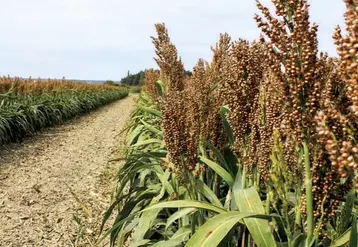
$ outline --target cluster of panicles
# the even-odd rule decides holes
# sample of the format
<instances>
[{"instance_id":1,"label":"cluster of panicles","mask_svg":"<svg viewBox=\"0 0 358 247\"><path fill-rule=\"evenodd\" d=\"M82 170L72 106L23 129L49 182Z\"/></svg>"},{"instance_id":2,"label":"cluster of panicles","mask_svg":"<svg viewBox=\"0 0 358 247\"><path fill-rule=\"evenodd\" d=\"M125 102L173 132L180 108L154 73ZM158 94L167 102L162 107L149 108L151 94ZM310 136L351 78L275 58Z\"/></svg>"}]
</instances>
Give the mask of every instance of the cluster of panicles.
<instances>
[{"instance_id":1,"label":"cluster of panicles","mask_svg":"<svg viewBox=\"0 0 358 247\"><path fill-rule=\"evenodd\" d=\"M203 144L206 139L213 145L221 149L225 143L225 138L220 117L220 109L223 104L223 99L219 90L215 90L222 86L222 80L223 73L222 69L230 47L230 37L226 34L221 34L220 39L215 48L212 48L213 54L213 58L210 64L201 59L198 62L194 68L192 76L186 81L184 93L186 100L186 125L187 151L187 161L193 168L197 160L198 147ZM196 170L200 171L201 169Z\"/></svg>"},{"instance_id":2,"label":"cluster of panicles","mask_svg":"<svg viewBox=\"0 0 358 247\"><path fill-rule=\"evenodd\" d=\"M350 108L356 119L358 118L358 2L355 0L345 0L347 10L345 14L345 23L346 27L347 35L343 37L341 33L341 30L338 26L334 35L335 44L337 47L337 52L341 59L340 64L340 73L343 77L347 85L348 92L348 96L352 104Z\"/></svg>"},{"instance_id":3,"label":"cluster of panicles","mask_svg":"<svg viewBox=\"0 0 358 247\"><path fill-rule=\"evenodd\" d=\"M322 80L324 84L319 102L319 110L314 118L315 133L312 137L313 145L317 148L312 148L312 150L318 150L314 154L312 160L312 167L311 169L312 179L314 214L317 220L322 219L323 224L319 225L316 230L320 234L326 227L326 222L331 218L335 216L340 202L344 200L346 195L352 187L352 176L349 175L349 170L353 168L356 169L355 160L353 153L355 149L349 136L351 127L348 116L348 108L346 90L346 86L337 72L337 67L335 62L331 59L321 57L320 62L324 64L322 71L323 75ZM305 197L303 196L303 206L302 210L305 211Z\"/></svg>"},{"instance_id":4,"label":"cluster of panicles","mask_svg":"<svg viewBox=\"0 0 358 247\"><path fill-rule=\"evenodd\" d=\"M221 34L220 39L213 51L213 58L210 64L200 59L194 68L192 77L184 76L183 64L178 57L175 46L171 43L164 24L156 25L159 38L153 38L157 56L156 60L160 68L160 77L167 86L163 101L162 111L166 145L172 162L178 172L198 172L198 149L203 140L207 140L220 149L225 145L225 134L219 112L222 106L226 105L230 110L227 119L233 131L235 142L232 148L236 155L241 166L245 168L248 175L259 173L263 186L267 186L274 181L273 176L288 178L282 186L276 181L276 186L281 186L275 196L282 199L285 193L293 188L297 190L304 183L303 160L299 153L302 148L302 142L306 142L310 149L310 159L312 178L314 217L317 224L316 232L323 232L329 219L335 216L339 204L347 194L354 182L358 185L358 146L356 142L358 138L358 41L358 4L356 0L345 0L347 7L346 18L347 36L343 37L338 27L334 37L340 59L329 58L327 54L318 54L317 30L318 26L309 22L309 5L307 0L272 0L276 11L272 13L257 0L257 7L262 13L255 18L264 35L257 41L252 43L242 40L232 42L229 35ZM302 201L302 213L306 212L306 198L303 192Z\"/></svg>"},{"instance_id":5,"label":"cluster of panicles","mask_svg":"<svg viewBox=\"0 0 358 247\"><path fill-rule=\"evenodd\" d=\"M204 61L200 59L194 68L191 78L186 81L186 85L184 94L186 105L185 103L186 120L185 124L186 134L187 158L187 162L190 167L195 168L197 161L198 148L201 134L204 132L205 125L203 124L207 115L207 103L209 95L209 91L210 87L207 80L205 65Z\"/></svg>"},{"instance_id":6,"label":"cluster of panicles","mask_svg":"<svg viewBox=\"0 0 358 247\"><path fill-rule=\"evenodd\" d=\"M162 121L164 129L164 138L166 146L169 156L169 160L173 163L174 167L174 171L178 176L179 180L181 178L182 172L191 172L195 169L193 167L188 165L184 159L187 148L187 143L185 127L186 120L185 103L186 103L182 93L177 91L169 91L164 99L164 103L161 107L162 115Z\"/></svg>"},{"instance_id":7,"label":"cluster of panicles","mask_svg":"<svg viewBox=\"0 0 358 247\"><path fill-rule=\"evenodd\" d=\"M160 71L158 70L153 69L149 69L145 71L144 79L143 88L151 97L155 99L157 98L157 94L156 83L159 79L160 77Z\"/></svg>"},{"instance_id":8,"label":"cluster of panicles","mask_svg":"<svg viewBox=\"0 0 358 247\"><path fill-rule=\"evenodd\" d=\"M272 0L276 11L276 18L271 14L269 10L257 2L258 9L262 12L263 17L257 15L255 18L262 31L268 39L266 62L281 89L282 108L278 110L281 116L276 116L275 123L279 123L282 140L284 144L285 160L290 168L298 175L303 174L298 162L297 147L300 147L303 140L307 141L311 150L319 150L310 155L312 166L315 217L325 220L334 215L339 202L343 199L352 184L352 174L351 170L356 168L354 152L355 148L351 138L356 129L357 124L351 121L347 109L349 99L354 103L350 109L355 110L354 99L358 104L357 69L357 40L357 4L352 1L346 1L348 8L346 16L347 29L349 37L342 38L338 29L335 38L341 58L339 62L329 58L326 54L317 55L317 25L311 25L309 21L308 6L307 0L296 0L284 1ZM348 83L343 82L341 74L345 77ZM340 63L338 74L336 63ZM297 176L298 180L303 180L302 176ZM302 204L306 203L303 195ZM261 146L259 150L266 150ZM262 132L269 133L266 129ZM265 137L264 133L259 135ZM348 88L348 95L345 93Z\"/></svg>"},{"instance_id":9,"label":"cluster of panicles","mask_svg":"<svg viewBox=\"0 0 358 247\"><path fill-rule=\"evenodd\" d=\"M314 215L317 220L322 219L323 224L316 230L320 233L325 229L327 221L335 216L340 202L344 200L346 195L352 187L353 177L350 171L357 168L354 151L358 151L353 145L351 135L354 124L350 123L348 106L349 102L346 92L348 88L337 71L336 63L331 59L321 59L322 62L326 60L324 71L324 75L322 79L324 86L321 93L321 98L319 102L319 110L314 118L315 134L311 136L314 146L311 150L317 150L313 156L311 169L312 179L314 211ZM305 197L303 201L305 204Z\"/></svg>"},{"instance_id":10,"label":"cluster of panicles","mask_svg":"<svg viewBox=\"0 0 358 247\"><path fill-rule=\"evenodd\" d=\"M285 146L286 160L291 168L297 175L302 174L298 164L296 148L299 147L304 139L310 140L316 131L313 127L315 122L314 118L318 111L324 107L326 96L323 92L331 92L340 82L337 78L333 78L332 72L335 66L334 62L325 54L317 55L317 24L310 25L308 10L309 6L306 0L292 0L283 2L279 1L272 1L276 9L276 13L277 17L273 17L269 10L257 2L258 7L265 19L257 15L255 18L259 26L268 39L267 43L268 51L266 62L270 68L272 72L276 74L276 79L281 86L283 94L281 96L284 100L284 105L281 111L280 122L280 127ZM332 100L343 100L338 96Z\"/></svg>"},{"instance_id":11,"label":"cluster of panicles","mask_svg":"<svg viewBox=\"0 0 358 247\"><path fill-rule=\"evenodd\" d=\"M213 54L213 59L210 64L200 59L193 69L193 73L190 77L182 75L184 71L182 62L178 58L175 46L170 41L167 30L163 24L156 24L158 38L152 38L156 49L157 56L156 60L160 68L160 77L165 84L166 90L161 100L161 106L164 129L164 136L169 155L170 160L174 165L175 172L179 175L179 179L183 180L183 172L186 172L198 175L202 169L198 163L198 147L202 145L204 140L208 140L215 146L220 147L224 146L225 137L220 118L220 109L223 105L223 96L220 90L215 90L223 86L224 74L223 68L226 61L231 44L231 40L228 34L221 34L220 39L215 48L212 48ZM151 77L157 77L152 72Z\"/></svg>"},{"instance_id":12,"label":"cluster of panicles","mask_svg":"<svg viewBox=\"0 0 358 247\"><path fill-rule=\"evenodd\" d=\"M210 87L206 89L210 91L210 95L208 96L206 110L207 115L206 120L203 118L205 127L204 125L203 129L202 138L208 140L211 144L215 146L220 150L223 148L226 140L224 130L219 112L221 108L224 104L224 98L222 94L222 88L224 84L223 70L225 62L228 57L229 52L231 45L231 37L226 33L223 34L220 34L219 42L212 49L213 55L211 65L207 64L207 79Z\"/></svg>"},{"instance_id":13,"label":"cluster of panicles","mask_svg":"<svg viewBox=\"0 0 358 247\"><path fill-rule=\"evenodd\" d=\"M284 105L284 99L282 96L284 92L284 88L274 73L268 70L264 76L260 84L260 90L258 98L257 106L253 113L252 132L249 136L250 145L249 146L250 157L251 161L256 158L258 172L259 170L263 183L269 178L269 171L271 163L271 159L270 156L274 146L274 131L277 131L280 127L280 114L282 110L282 106Z\"/></svg>"},{"instance_id":14,"label":"cluster of panicles","mask_svg":"<svg viewBox=\"0 0 358 247\"><path fill-rule=\"evenodd\" d=\"M358 149L353 147L351 141L342 141L347 134L346 131L347 121L345 117L335 110L332 107L326 111L320 110L315 117L317 138L316 138L318 147L313 155L316 157L312 162L311 172L312 178L312 185L314 212L314 217L318 220L322 219L322 224L316 226L316 230L319 234L326 228L326 224L330 218L334 217L340 202L345 200L345 196L352 189L352 177L348 175L348 168L357 167L355 161L358 156L353 152L358 150ZM306 211L305 204L305 196L303 196L303 203L302 212L304 215Z\"/></svg>"},{"instance_id":15,"label":"cluster of panicles","mask_svg":"<svg viewBox=\"0 0 358 247\"><path fill-rule=\"evenodd\" d=\"M124 88L121 86L116 86L100 84L93 84L76 82L72 81L53 79L42 80L40 79L31 79L33 78L25 79L20 78L0 77L0 93L5 93L11 90L15 93L24 94L28 93L35 94L51 93L62 92L66 92L75 90L80 91L87 91L110 90L117 89L121 90Z\"/></svg>"},{"instance_id":16,"label":"cluster of panicles","mask_svg":"<svg viewBox=\"0 0 358 247\"><path fill-rule=\"evenodd\" d=\"M187 82L185 91L187 120L186 130L188 143L187 147L188 161L194 163L198 150L198 146L203 145L206 140L216 147L220 149L225 146L225 137L220 116L220 109L223 104L223 99L218 88L222 86L223 66L224 62L227 57L230 46L230 37L226 34L221 34L219 41L213 49L213 58L210 64L201 59L198 62L193 69L193 73L191 77Z\"/></svg>"},{"instance_id":17,"label":"cluster of panicles","mask_svg":"<svg viewBox=\"0 0 358 247\"><path fill-rule=\"evenodd\" d=\"M254 148L254 143L249 144L247 140L247 136L254 133L251 127L252 127L255 109L257 108L257 102L260 90L259 86L263 78L265 71L265 65L262 61L263 46L260 42L249 45L248 41L240 40L233 43L223 66L223 80L220 92L224 100L224 104L228 106L231 111L228 120L232 128L235 139L235 143L233 148L236 154L243 162L248 170L251 171L255 161L249 159L255 155L248 155L247 150L249 145Z\"/></svg>"},{"instance_id":18,"label":"cluster of panicles","mask_svg":"<svg viewBox=\"0 0 358 247\"><path fill-rule=\"evenodd\" d=\"M358 190L357 181L357 167L358 157L356 153L358 150L357 144L353 141L357 139L358 127L356 122L358 114L358 32L358 2L353 0L345 0L347 10L345 14L345 20L347 35L343 37L338 26L333 37L334 38L340 60L337 61L338 65L338 73L334 73L329 79L329 83L328 91L330 95L326 93L323 107L324 111L320 112L317 116L317 130L319 141L324 147L329 157L329 163L333 171L341 178L347 178L349 184L352 177L355 176L356 186L356 190Z\"/></svg>"},{"instance_id":19,"label":"cluster of panicles","mask_svg":"<svg viewBox=\"0 0 358 247\"><path fill-rule=\"evenodd\" d=\"M271 188L268 195L272 205L275 210L283 214L289 210L290 204L287 192L291 190L296 182L295 176L289 169L285 161L283 151L284 147L281 140L280 133L278 129L274 129L272 133L272 137L273 141L271 154L270 157L271 162L270 171L269 170L270 176L269 185Z\"/></svg>"},{"instance_id":20,"label":"cluster of panicles","mask_svg":"<svg viewBox=\"0 0 358 247\"><path fill-rule=\"evenodd\" d=\"M270 155L273 144L273 140L272 135L274 130L280 127L281 112L283 111L285 88L278 73L274 71L268 62L268 47L261 39L251 44L243 40L233 43L223 66L223 80L222 85L219 90L223 98L223 103L229 106L231 112L228 118L230 124L232 128L235 139L235 143L233 148L240 161L245 168L250 177L256 169L259 173L263 181L267 181L270 164Z\"/></svg>"},{"instance_id":21,"label":"cluster of panicles","mask_svg":"<svg viewBox=\"0 0 358 247\"><path fill-rule=\"evenodd\" d=\"M186 119L185 108L185 100L183 96L184 88L184 68L182 62L178 57L176 48L170 41L167 29L164 24L156 24L157 38L152 37L153 43L155 47L157 58L155 58L161 72L160 76L167 84L167 90L164 94L161 100L162 121L164 129L164 138L168 152L169 159L174 165L175 171L180 179L183 171L192 171L192 167L187 167L183 157L186 150L186 142L185 123Z\"/></svg>"},{"instance_id":22,"label":"cluster of panicles","mask_svg":"<svg viewBox=\"0 0 358 247\"><path fill-rule=\"evenodd\" d=\"M180 181L184 182L184 173L189 174L198 175L202 169L198 163L198 148L200 144L201 137L205 132L208 127L205 123L208 113L210 89L210 84L208 80L208 73L206 70L204 61L200 60L194 68L192 77L184 76L184 67L180 59L178 58L176 48L170 41L167 30L163 24L156 24L158 38L152 38L155 46L157 56L156 60L160 68L160 77L165 84L166 89L161 99L162 120L164 128L164 137L169 156L169 160L174 164L174 172L177 174Z\"/></svg>"},{"instance_id":23,"label":"cluster of panicles","mask_svg":"<svg viewBox=\"0 0 358 247\"><path fill-rule=\"evenodd\" d=\"M155 25L158 37L156 38L152 37L152 41L155 47L157 56L155 60L160 68L161 73L161 77L166 83L170 91L175 91L179 92L184 90L184 67L182 62L180 58L178 58L177 51L175 45L171 43L169 38L168 31L163 23L161 24L157 24Z\"/></svg>"},{"instance_id":24,"label":"cluster of panicles","mask_svg":"<svg viewBox=\"0 0 358 247\"><path fill-rule=\"evenodd\" d=\"M296 155L294 151L297 144L300 145L303 139L310 131L310 127L317 109L320 92L322 85L321 81L320 64L317 59L317 25L311 25L309 21L308 4L306 0L291 0L284 3L280 1L273 1L276 11L277 17L273 17L268 8L262 6L260 2L257 2L257 6L265 19L259 16L255 16L258 25L269 40L267 42L268 52L266 61L273 73L277 73L276 77L283 83L284 90L285 106L282 112L282 121L281 126L286 140L285 149L290 151L286 155L289 162L290 166L294 167L297 163Z\"/></svg>"},{"instance_id":25,"label":"cluster of panicles","mask_svg":"<svg viewBox=\"0 0 358 247\"><path fill-rule=\"evenodd\" d=\"M352 124L347 117L336 110L331 108L324 111L319 112L316 117L316 121L318 141L322 146L328 156L327 159L326 166L330 165L329 169L335 172L339 178L346 179L350 179L354 177L356 181L356 189L358 192L358 178L357 174L358 168L358 144L355 143L352 136L357 130L356 128L352 129Z\"/></svg>"},{"instance_id":26,"label":"cluster of panicles","mask_svg":"<svg viewBox=\"0 0 358 247\"><path fill-rule=\"evenodd\" d=\"M346 36L342 36L340 28L338 26L333 37L337 48L337 52L340 57L338 71L343 81L347 92L346 97L346 102L350 105L344 104L341 105L341 111L348 110L348 111L344 116L345 123L342 129L347 133L343 136L338 133L334 133L335 137L341 141L336 144L340 155L334 164L337 165L338 173L342 176L355 176L355 187L358 192L358 174L357 164L358 160L356 154L358 147L356 142L358 135L358 127L357 123L358 115L358 2L353 0L345 0L347 9L345 14ZM332 129L333 132L336 129Z\"/></svg>"}]
</instances>

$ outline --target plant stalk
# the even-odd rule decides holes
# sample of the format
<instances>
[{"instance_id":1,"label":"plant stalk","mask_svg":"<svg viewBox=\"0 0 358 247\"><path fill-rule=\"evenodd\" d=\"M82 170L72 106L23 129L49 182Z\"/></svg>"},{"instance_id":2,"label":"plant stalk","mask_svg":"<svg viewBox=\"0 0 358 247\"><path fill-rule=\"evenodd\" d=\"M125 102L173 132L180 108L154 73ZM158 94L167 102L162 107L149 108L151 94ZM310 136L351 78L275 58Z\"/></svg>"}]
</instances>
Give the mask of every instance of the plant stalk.
<instances>
[{"instance_id":1,"label":"plant stalk","mask_svg":"<svg viewBox=\"0 0 358 247\"><path fill-rule=\"evenodd\" d=\"M304 142L303 145L304 150L305 172L305 177L306 197L306 203L307 223L307 232L306 247L309 247L313 237L314 226L313 217L313 205L312 184L312 180L311 173L310 160L308 147L306 142Z\"/></svg>"}]
</instances>

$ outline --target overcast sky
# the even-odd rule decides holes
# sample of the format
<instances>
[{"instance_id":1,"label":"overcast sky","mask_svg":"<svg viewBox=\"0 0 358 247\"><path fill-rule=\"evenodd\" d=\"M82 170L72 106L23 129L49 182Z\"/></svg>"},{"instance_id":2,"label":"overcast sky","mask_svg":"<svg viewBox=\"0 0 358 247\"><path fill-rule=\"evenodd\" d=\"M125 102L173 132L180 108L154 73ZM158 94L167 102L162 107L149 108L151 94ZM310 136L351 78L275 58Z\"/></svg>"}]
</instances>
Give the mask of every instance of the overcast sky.
<instances>
[{"instance_id":1,"label":"overcast sky","mask_svg":"<svg viewBox=\"0 0 358 247\"><path fill-rule=\"evenodd\" d=\"M125 76L128 70L134 73L145 68L155 67L153 59L154 51L150 37L155 35L154 23L165 22L169 30L172 41L175 43L187 69L191 69L199 57L210 61L211 56L210 45L215 45L220 32L227 32L234 38L244 38L250 40L257 38L260 33L253 18L257 11L254 0L181 0L175 1L163 0L7 0L0 0L0 75L41 77L81 79L118 80ZM335 55L335 50L332 39L332 34L335 26L343 23L344 4L342 0L311 0L311 20L319 24L319 41L320 49L327 52L331 55ZM267 5L268 0L261 1Z\"/></svg>"}]
</instances>

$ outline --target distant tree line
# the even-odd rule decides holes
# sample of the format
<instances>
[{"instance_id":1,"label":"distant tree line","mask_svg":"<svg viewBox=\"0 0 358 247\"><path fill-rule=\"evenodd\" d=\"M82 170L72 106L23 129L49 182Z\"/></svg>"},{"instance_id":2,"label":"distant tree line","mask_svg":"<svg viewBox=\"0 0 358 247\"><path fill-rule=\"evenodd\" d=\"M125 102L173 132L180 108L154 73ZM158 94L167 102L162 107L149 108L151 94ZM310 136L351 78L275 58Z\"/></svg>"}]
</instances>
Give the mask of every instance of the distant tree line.
<instances>
[{"instance_id":1,"label":"distant tree line","mask_svg":"<svg viewBox=\"0 0 358 247\"><path fill-rule=\"evenodd\" d=\"M137 73L133 74L129 74L131 73L128 70L127 76L123 78L120 80L120 84L123 85L138 86L143 85L144 79L145 71L141 71ZM184 73L189 76L193 74L192 73L191 71L186 71L185 69Z\"/></svg>"},{"instance_id":2,"label":"distant tree line","mask_svg":"<svg viewBox=\"0 0 358 247\"><path fill-rule=\"evenodd\" d=\"M108 85L119 86L119 84L117 84L113 81L112 80L108 80L104 83Z\"/></svg>"},{"instance_id":3,"label":"distant tree line","mask_svg":"<svg viewBox=\"0 0 358 247\"><path fill-rule=\"evenodd\" d=\"M130 74L130 73L128 70L127 76L121 79L120 82L121 85L126 85L135 86L142 85L144 81L144 71L141 71L135 74Z\"/></svg>"}]
</instances>

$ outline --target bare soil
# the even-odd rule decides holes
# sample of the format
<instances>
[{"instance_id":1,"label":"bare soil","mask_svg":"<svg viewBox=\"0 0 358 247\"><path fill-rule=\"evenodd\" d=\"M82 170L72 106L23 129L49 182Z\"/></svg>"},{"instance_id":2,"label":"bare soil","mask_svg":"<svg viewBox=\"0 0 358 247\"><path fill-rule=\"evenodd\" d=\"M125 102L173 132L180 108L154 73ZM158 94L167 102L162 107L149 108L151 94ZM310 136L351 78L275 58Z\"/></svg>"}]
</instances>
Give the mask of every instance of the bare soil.
<instances>
[{"instance_id":1,"label":"bare soil","mask_svg":"<svg viewBox=\"0 0 358 247\"><path fill-rule=\"evenodd\" d=\"M120 148L122 144L123 135L119 135L129 117L134 105L134 96L131 96L103 107L96 111L71 121L61 126L47 129L36 136L27 139L22 143L0 146L0 246L94 246L98 237L98 233L103 214L110 204L110 194L116 186L116 172L120 162L110 162L111 159L118 157Z\"/></svg>"}]
</instances>

